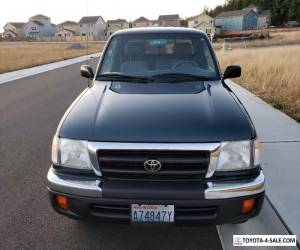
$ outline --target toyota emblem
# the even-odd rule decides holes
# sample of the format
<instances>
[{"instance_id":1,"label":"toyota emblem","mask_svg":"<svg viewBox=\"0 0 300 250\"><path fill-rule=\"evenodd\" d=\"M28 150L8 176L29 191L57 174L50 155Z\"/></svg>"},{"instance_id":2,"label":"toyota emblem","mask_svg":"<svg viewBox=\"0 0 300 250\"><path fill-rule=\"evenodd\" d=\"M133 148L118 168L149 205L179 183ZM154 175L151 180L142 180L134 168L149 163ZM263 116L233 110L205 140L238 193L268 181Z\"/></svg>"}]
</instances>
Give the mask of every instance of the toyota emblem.
<instances>
[{"instance_id":1,"label":"toyota emblem","mask_svg":"<svg viewBox=\"0 0 300 250\"><path fill-rule=\"evenodd\" d=\"M148 160L144 162L144 166L145 170L152 173L157 172L161 169L162 165L160 164L162 163L157 160L155 160L151 159L153 160Z\"/></svg>"}]
</instances>

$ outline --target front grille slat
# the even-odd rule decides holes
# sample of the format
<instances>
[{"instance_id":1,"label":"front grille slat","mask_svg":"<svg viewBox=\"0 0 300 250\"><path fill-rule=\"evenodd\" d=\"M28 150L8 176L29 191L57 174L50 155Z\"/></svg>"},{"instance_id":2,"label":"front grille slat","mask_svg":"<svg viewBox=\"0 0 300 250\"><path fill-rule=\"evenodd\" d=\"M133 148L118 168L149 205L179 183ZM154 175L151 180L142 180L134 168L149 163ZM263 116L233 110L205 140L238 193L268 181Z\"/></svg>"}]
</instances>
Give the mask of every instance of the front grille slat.
<instances>
[{"instance_id":1,"label":"front grille slat","mask_svg":"<svg viewBox=\"0 0 300 250\"><path fill-rule=\"evenodd\" d=\"M97 152L99 164L103 177L109 178L126 179L150 179L157 180L172 179L176 180L191 179L203 179L207 171L210 158L210 151L199 151L191 150L193 151L167 150L100 150ZM151 173L145 170L144 165L145 161L154 159L157 160L161 163L161 168L159 172Z\"/></svg>"},{"instance_id":2,"label":"front grille slat","mask_svg":"<svg viewBox=\"0 0 300 250\"><path fill-rule=\"evenodd\" d=\"M112 156L106 157L108 156L101 157L101 159L102 162L116 163L140 163L141 161L145 161L150 157L134 157L136 158L128 157L121 156L117 158L116 158ZM184 158L178 159L170 157L163 157L163 159L162 163L177 164L201 164L206 163L206 159L199 158L188 158L182 159ZM155 156L152 157L155 158Z\"/></svg>"},{"instance_id":3,"label":"front grille slat","mask_svg":"<svg viewBox=\"0 0 300 250\"><path fill-rule=\"evenodd\" d=\"M168 175L166 174L175 175L181 175L179 174L187 175L191 175L202 174L205 172L203 171L160 171L154 174L157 175ZM123 174L121 173L132 174L146 174L151 175L151 173L147 172L144 170L132 170L114 169L104 170L105 173L118 173Z\"/></svg>"}]
</instances>

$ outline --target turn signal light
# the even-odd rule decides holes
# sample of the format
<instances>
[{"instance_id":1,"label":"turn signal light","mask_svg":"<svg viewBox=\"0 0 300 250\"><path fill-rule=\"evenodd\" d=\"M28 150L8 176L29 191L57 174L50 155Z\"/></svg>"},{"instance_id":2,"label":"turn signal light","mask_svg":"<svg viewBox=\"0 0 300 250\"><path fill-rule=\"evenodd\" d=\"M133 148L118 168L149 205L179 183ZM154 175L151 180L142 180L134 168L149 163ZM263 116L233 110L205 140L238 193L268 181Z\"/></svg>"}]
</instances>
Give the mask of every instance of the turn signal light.
<instances>
[{"instance_id":1,"label":"turn signal light","mask_svg":"<svg viewBox=\"0 0 300 250\"><path fill-rule=\"evenodd\" d=\"M66 196L58 195L56 195L55 198L57 204L60 208L64 209L68 209L69 207L68 200Z\"/></svg>"},{"instance_id":2,"label":"turn signal light","mask_svg":"<svg viewBox=\"0 0 300 250\"><path fill-rule=\"evenodd\" d=\"M242 206L241 212L242 214L246 214L250 213L253 209L255 204L255 199L251 198L252 199L247 199L243 201Z\"/></svg>"}]
</instances>

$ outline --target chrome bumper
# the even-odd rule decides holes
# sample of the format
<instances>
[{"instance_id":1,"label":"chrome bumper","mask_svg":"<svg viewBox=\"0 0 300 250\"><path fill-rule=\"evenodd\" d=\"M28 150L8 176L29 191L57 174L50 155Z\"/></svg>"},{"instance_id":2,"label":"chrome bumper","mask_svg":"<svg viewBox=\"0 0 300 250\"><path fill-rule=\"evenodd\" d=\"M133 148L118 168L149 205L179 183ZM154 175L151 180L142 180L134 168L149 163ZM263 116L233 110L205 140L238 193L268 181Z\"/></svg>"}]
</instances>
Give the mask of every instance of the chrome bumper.
<instances>
[{"instance_id":1,"label":"chrome bumper","mask_svg":"<svg viewBox=\"0 0 300 250\"><path fill-rule=\"evenodd\" d=\"M255 178L247 180L242 181L228 182L220 182L216 183L210 182L207 183L207 187L204 191L205 195L205 199L222 199L238 197L252 195L260 193L264 191L264 186L265 180L264 175L262 170L259 176ZM51 167L47 175L48 187L51 191L80 196L89 197L97 197L102 198L101 180L91 180L67 179L63 177L57 175L52 167Z\"/></svg>"},{"instance_id":2,"label":"chrome bumper","mask_svg":"<svg viewBox=\"0 0 300 250\"><path fill-rule=\"evenodd\" d=\"M260 193L264 191L265 178L262 170L259 175L255 178L243 181L229 182L219 183L208 182L207 184L208 188L206 189L205 190L205 199L221 199L238 197L252 195Z\"/></svg>"},{"instance_id":3,"label":"chrome bumper","mask_svg":"<svg viewBox=\"0 0 300 250\"><path fill-rule=\"evenodd\" d=\"M48 189L52 190L53 191L74 195L88 197L101 197L102 195L101 182L100 180L90 180L68 179L60 176L56 174L54 169L51 167L48 172L47 177Z\"/></svg>"}]
</instances>

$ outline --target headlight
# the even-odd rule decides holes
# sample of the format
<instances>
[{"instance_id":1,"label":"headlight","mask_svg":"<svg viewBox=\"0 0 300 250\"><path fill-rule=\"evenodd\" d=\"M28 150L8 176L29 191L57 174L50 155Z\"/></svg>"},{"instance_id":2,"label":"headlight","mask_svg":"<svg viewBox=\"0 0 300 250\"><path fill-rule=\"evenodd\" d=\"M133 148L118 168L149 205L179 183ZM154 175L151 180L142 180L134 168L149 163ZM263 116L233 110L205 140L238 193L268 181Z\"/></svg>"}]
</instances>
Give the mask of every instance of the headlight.
<instances>
[{"instance_id":1,"label":"headlight","mask_svg":"<svg viewBox=\"0 0 300 250\"><path fill-rule=\"evenodd\" d=\"M52 160L53 164L59 165L65 167L77 169L92 169L91 161L90 160L88 150L88 143L87 141L77 140L66 139L62 138L54 137L52 145Z\"/></svg>"},{"instance_id":2,"label":"headlight","mask_svg":"<svg viewBox=\"0 0 300 250\"><path fill-rule=\"evenodd\" d=\"M251 155L252 149L251 151L252 142L250 141L239 141L235 142L223 142L221 143L220 152L218 163L216 170L217 171L226 171L243 170L251 168L254 164L250 164L251 159Z\"/></svg>"}]
</instances>

